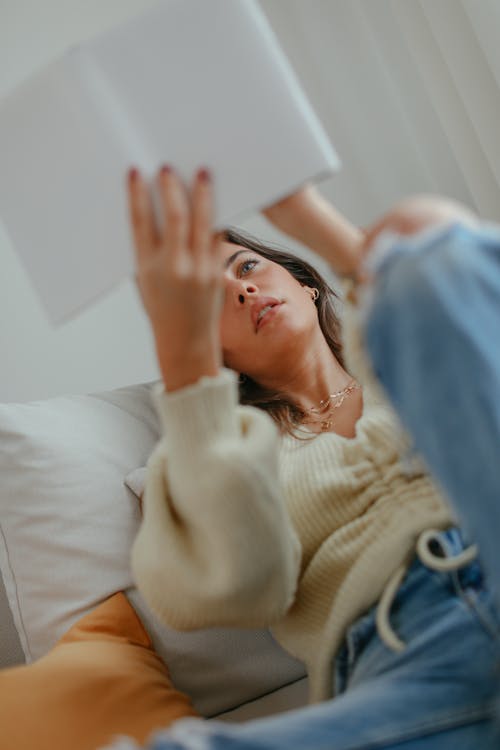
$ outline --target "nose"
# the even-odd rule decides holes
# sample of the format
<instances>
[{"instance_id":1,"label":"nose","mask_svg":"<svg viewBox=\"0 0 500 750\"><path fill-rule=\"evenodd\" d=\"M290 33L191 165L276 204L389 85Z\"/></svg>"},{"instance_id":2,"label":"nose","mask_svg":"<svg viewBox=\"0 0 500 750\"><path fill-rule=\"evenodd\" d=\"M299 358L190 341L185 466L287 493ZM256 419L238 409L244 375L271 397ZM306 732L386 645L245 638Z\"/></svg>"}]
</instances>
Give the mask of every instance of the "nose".
<instances>
[{"instance_id":1,"label":"nose","mask_svg":"<svg viewBox=\"0 0 500 750\"><path fill-rule=\"evenodd\" d=\"M239 279L227 279L226 293L229 298L235 300L238 305L245 305L252 298L258 294L258 288L256 284Z\"/></svg>"}]
</instances>

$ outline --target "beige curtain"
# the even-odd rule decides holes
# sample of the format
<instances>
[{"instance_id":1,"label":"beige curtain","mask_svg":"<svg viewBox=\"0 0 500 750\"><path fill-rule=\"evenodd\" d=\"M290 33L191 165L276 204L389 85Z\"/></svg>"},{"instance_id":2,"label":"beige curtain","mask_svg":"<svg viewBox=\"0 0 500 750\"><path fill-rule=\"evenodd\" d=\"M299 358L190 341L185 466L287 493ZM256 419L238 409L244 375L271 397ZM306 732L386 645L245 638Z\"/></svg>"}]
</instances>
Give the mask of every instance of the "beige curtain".
<instances>
[{"instance_id":1,"label":"beige curtain","mask_svg":"<svg viewBox=\"0 0 500 750\"><path fill-rule=\"evenodd\" d=\"M484 218L500 221L500 0L261 0L261 4L307 91L343 161L343 171L324 185L324 192L358 223L366 223L403 195L416 192L440 192L472 205Z\"/></svg>"}]
</instances>

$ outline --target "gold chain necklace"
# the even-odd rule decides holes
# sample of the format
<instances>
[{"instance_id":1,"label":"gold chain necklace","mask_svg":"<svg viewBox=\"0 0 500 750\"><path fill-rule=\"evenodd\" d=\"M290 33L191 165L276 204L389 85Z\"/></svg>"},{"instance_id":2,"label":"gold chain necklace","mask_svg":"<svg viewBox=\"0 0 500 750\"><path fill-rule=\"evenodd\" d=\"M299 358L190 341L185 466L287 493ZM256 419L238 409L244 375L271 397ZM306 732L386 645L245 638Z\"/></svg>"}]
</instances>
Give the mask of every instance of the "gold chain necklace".
<instances>
[{"instance_id":1,"label":"gold chain necklace","mask_svg":"<svg viewBox=\"0 0 500 750\"><path fill-rule=\"evenodd\" d=\"M327 410L339 408L345 400L353 391L361 388L360 384L353 379L352 379L345 388L328 396L327 398L321 401L318 407L312 407L304 411L307 414L315 414L319 415L324 414ZM333 424L333 420L331 417L328 419L320 419L321 427L321 431L327 431ZM307 423L313 423L316 421L314 418L310 419L307 417L303 421ZM341 399L336 403L332 404L332 399Z\"/></svg>"}]
</instances>

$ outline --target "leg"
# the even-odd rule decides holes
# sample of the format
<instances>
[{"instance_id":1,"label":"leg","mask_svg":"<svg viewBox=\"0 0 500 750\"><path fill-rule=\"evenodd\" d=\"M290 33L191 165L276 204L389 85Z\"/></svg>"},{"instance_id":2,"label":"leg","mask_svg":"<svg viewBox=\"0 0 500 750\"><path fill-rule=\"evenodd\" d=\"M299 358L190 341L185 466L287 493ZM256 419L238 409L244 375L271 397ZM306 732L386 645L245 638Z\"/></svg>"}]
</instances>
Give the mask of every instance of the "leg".
<instances>
[{"instance_id":1,"label":"leg","mask_svg":"<svg viewBox=\"0 0 500 750\"><path fill-rule=\"evenodd\" d=\"M500 606L500 228L470 229L455 224L432 240L408 252L398 242L384 262L377 277L374 300L368 315L365 329L367 346L377 375L406 427L413 436L415 446L443 488L472 540L478 543L482 558Z\"/></svg>"},{"instance_id":2,"label":"leg","mask_svg":"<svg viewBox=\"0 0 500 750\"><path fill-rule=\"evenodd\" d=\"M335 663L336 678L342 692L332 700L276 716L239 724L216 721L182 720L150 739L148 750L441 750L498 749L500 741L500 726L495 723L492 702L496 689L494 636L482 626L482 616L487 613L492 614L489 594L485 588L479 564L475 562L469 565L456 580L454 574L430 571L416 559L392 604L391 624L408 645L402 653L395 653L385 647L376 630L376 606L353 624ZM456 531L442 532L441 537L452 556L464 548ZM464 607L462 597L464 591L475 600L475 608ZM132 750L132 744L116 744L112 750Z\"/></svg>"}]
</instances>

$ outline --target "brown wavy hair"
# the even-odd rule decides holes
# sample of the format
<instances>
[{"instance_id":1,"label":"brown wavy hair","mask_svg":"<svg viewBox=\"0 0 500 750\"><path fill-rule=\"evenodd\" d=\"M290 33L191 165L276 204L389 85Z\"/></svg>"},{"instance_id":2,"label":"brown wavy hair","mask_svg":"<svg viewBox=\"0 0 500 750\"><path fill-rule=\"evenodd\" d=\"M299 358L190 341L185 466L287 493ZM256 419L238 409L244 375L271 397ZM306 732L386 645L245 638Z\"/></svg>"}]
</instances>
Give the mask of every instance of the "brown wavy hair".
<instances>
[{"instance_id":1,"label":"brown wavy hair","mask_svg":"<svg viewBox=\"0 0 500 750\"><path fill-rule=\"evenodd\" d=\"M274 245L262 242L249 234L231 227L224 231L223 239L227 242L240 246L282 266L303 286L316 287L320 294L315 302L318 312L319 324L328 345L339 364L345 369L341 336L341 323L335 311L334 302L340 298L327 282L311 264L299 257ZM251 405L268 412L279 427L282 434L287 433L300 439L294 428L304 420L305 412L283 392L265 388L242 372L239 379L239 403L247 405Z\"/></svg>"}]
</instances>

